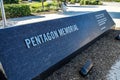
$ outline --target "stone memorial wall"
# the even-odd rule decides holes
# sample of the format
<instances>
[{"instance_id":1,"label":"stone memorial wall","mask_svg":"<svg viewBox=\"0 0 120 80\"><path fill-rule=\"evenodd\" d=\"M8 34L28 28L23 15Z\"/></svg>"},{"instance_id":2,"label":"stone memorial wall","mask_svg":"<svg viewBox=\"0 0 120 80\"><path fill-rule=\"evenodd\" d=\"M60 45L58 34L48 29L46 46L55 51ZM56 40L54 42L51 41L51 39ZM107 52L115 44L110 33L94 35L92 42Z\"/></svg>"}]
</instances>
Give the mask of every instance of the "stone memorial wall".
<instances>
[{"instance_id":1,"label":"stone memorial wall","mask_svg":"<svg viewBox=\"0 0 120 80\"><path fill-rule=\"evenodd\" d=\"M115 24L112 19L109 15L105 10L101 10L103 11L94 12L80 15L64 18L57 19L46 21L35 23L18 26L4 29L0 29L0 61L1 61L7 76L8 80L30 80L38 75L43 73L48 70L52 67L54 66L62 60L71 55L76 51L90 42L108 30L113 26L115 25Z\"/></svg>"}]
</instances>

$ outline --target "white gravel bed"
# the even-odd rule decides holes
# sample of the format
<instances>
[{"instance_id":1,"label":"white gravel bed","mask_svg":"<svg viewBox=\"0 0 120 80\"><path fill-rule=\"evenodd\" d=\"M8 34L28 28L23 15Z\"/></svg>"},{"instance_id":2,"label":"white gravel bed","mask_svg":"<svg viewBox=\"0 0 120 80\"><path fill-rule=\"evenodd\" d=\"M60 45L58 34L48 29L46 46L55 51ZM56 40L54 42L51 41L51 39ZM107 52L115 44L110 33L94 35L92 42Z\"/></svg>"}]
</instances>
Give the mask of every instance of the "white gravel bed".
<instances>
[{"instance_id":1,"label":"white gravel bed","mask_svg":"<svg viewBox=\"0 0 120 80\"><path fill-rule=\"evenodd\" d=\"M107 80L120 80L120 58L119 61L118 59L114 65L113 64L110 70L109 71L108 75L107 76Z\"/></svg>"}]
</instances>

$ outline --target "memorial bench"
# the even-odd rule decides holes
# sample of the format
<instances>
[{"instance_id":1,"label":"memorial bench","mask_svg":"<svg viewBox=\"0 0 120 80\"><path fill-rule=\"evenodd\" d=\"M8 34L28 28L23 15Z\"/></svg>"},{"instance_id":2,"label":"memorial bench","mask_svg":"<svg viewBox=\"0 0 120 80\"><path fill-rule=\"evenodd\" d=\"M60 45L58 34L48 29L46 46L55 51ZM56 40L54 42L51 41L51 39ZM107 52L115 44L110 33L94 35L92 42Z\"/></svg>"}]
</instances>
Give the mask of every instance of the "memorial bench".
<instances>
[{"instance_id":1,"label":"memorial bench","mask_svg":"<svg viewBox=\"0 0 120 80\"><path fill-rule=\"evenodd\" d=\"M8 28L2 29L0 29L0 60L2 64L6 74L8 80L31 80L37 76L39 75L40 79L41 80L50 74L59 67L63 64L68 61L74 56L88 44L92 41L94 40L102 34L112 28L115 24L112 19L109 15L106 10L101 10L103 11L94 12L75 16L57 19L46 21L29 24Z\"/></svg>"}]
</instances>

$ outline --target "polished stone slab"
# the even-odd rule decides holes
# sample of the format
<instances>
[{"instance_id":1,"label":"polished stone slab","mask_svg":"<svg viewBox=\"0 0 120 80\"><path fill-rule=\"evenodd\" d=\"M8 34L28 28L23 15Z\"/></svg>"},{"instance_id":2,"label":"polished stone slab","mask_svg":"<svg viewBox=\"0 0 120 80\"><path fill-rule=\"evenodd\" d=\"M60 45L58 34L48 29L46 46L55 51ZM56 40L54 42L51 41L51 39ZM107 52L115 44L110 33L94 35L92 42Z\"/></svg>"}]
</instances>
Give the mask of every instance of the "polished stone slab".
<instances>
[{"instance_id":1,"label":"polished stone slab","mask_svg":"<svg viewBox=\"0 0 120 80\"><path fill-rule=\"evenodd\" d=\"M76 51L99 36L100 35L108 30L113 26L115 25L115 24L112 19L109 15L105 10L101 10L103 11L94 12L81 15L64 18L57 19L46 21L35 23L18 26L10 28L2 29L0 31L0 61L1 61L6 73L8 80L30 80L36 76L43 73L44 72L62 60L71 55Z\"/></svg>"}]
</instances>

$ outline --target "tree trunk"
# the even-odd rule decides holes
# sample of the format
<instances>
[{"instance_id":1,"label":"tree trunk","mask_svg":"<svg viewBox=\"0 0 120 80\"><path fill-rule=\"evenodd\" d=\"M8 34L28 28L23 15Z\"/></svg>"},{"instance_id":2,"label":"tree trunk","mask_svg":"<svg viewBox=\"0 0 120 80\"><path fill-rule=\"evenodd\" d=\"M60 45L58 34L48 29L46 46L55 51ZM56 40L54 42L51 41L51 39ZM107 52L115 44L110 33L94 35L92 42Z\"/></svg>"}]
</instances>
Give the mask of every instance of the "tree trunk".
<instances>
[{"instance_id":1,"label":"tree trunk","mask_svg":"<svg viewBox=\"0 0 120 80\"><path fill-rule=\"evenodd\" d=\"M42 0L42 8L44 12L44 0Z\"/></svg>"}]
</instances>

